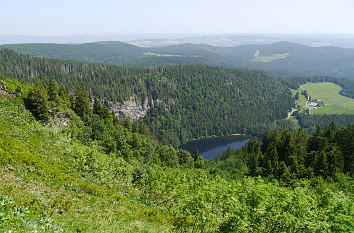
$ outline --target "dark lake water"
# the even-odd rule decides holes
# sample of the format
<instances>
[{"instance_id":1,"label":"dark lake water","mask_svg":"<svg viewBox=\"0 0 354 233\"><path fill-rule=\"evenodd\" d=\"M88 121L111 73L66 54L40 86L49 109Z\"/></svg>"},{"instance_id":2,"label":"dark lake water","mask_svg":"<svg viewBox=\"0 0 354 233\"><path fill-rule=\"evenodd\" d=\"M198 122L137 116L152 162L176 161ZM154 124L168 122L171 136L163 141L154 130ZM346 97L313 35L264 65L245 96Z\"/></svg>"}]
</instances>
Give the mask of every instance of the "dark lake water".
<instances>
[{"instance_id":1,"label":"dark lake water","mask_svg":"<svg viewBox=\"0 0 354 233\"><path fill-rule=\"evenodd\" d=\"M236 135L232 136L228 136L214 137L198 140L192 141L188 143L181 146L181 148L193 153L198 149L201 155L206 159L212 159L216 157L217 153L221 153L228 149L229 145L232 149L237 149L242 147L243 146L248 142L249 138L249 136L243 136Z\"/></svg>"}]
</instances>

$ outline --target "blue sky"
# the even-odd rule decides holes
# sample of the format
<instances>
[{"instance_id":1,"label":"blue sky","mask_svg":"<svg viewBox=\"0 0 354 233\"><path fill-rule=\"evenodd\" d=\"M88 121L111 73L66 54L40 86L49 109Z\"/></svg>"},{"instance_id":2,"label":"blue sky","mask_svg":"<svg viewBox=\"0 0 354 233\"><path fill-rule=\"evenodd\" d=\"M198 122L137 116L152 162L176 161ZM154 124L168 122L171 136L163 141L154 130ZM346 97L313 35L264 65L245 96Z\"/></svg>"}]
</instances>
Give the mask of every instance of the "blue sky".
<instances>
[{"instance_id":1,"label":"blue sky","mask_svg":"<svg viewBox=\"0 0 354 233\"><path fill-rule=\"evenodd\" d=\"M7 35L15 34L20 35L45 35L50 36L63 35L107 33L329 33L354 34L354 0L163 0L62 0L0 0L0 35Z\"/></svg>"}]
</instances>

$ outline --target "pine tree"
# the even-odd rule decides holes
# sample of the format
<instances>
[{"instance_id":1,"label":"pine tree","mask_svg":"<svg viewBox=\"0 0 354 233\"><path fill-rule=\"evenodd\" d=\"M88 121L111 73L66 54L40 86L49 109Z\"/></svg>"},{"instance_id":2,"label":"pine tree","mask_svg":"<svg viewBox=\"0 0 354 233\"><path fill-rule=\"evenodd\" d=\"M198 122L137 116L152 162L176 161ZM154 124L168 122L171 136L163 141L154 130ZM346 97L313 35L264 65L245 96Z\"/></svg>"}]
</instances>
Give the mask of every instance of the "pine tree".
<instances>
[{"instance_id":1,"label":"pine tree","mask_svg":"<svg viewBox=\"0 0 354 233\"><path fill-rule=\"evenodd\" d=\"M254 138L251 138L248 142L246 146L246 149L248 153L256 153L256 154L260 153L260 142L259 142L257 137L252 137Z\"/></svg>"},{"instance_id":2,"label":"pine tree","mask_svg":"<svg viewBox=\"0 0 354 233\"><path fill-rule=\"evenodd\" d=\"M291 132L287 130L284 130L282 133L281 140L278 152L278 156L280 161L284 161L287 166L290 167L292 166L293 157L296 157L296 148L293 136Z\"/></svg>"},{"instance_id":3,"label":"pine tree","mask_svg":"<svg viewBox=\"0 0 354 233\"><path fill-rule=\"evenodd\" d=\"M325 149L326 145L326 141L324 137L323 138L323 133L321 129L320 125L318 125L316 130L314 134L308 139L308 152L315 151L321 151Z\"/></svg>"},{"instance_id":4,"label":"pine tree","mask_svg":"<svg viewBox=\"0 0 354 233\"><path fill-rule=\"evenodd\" d=\"M341 172L343 171L344 167L344 159L341 151L336 147L333 148L333 149L327 152L328 170L328 175L334 177L336 173Z\"/></svg>"},{"instance_id":5,"label":"pine tree","mask_svg":"<svg viewBox=\"0 0 354 233\"><path fill-rule=\"evenodd\" d=\"M58 102L58 88L56 83L53 78L51 78L48 85L48 99L49 101Z\"/></svg>"},{"instance_id":6,"label":"pine tree","mask_svg":"<svg viewBox=\"0 0 354 233\"><path fill-rule=\"evenodd\" d=\"M78 116L79 115L82 119L86 120L92 113L91 105L88 94L86 88L82 87L82 88L78 86L76 90L74 104L74 109Z\"/></svg>"},{"instance_id":7,"label":"pine tree","mask_svg":"<svg viewBox=\"0 0 354 233\"><path fill-rule=\"evenodd\" d=\"M48 120L50 116L49 112L48 103L48 99L46 86L45 86L41 83L36 82L32 87L28 94L28 96L26 100L25 99L26 106L32 113L35 117L37 120L41 120L44 121Z\"/></svg>"},{"instance_id":8,"label":"pine tree","mask_svg":"<svg viewBox=\"0 0 354 233\"><path fill-rule=\"evenodd\" d=\"M282 161L281 163L280 161L278 172L277 171L278 175L278 179L285 183L286 184L288 184L290 181L290 171L286 165L284 161Z\"/></svg>"},{"instance_id":9,"label":"pine tree","mask_svg":"<svg viewBox=\"0 0 354 233\"><path fill-rule=\"evenodd\" d=\"M178 154L179 160L179 164L184 167L193 168L194 166L194 161L190 153L184 150L179 150L177 154Z\"/></svg>"},{"instance_id":10,"label":"pine tree","mask_svg":"<svg viewBox=\"0 0 354 233\"><path fill-rule=\"evenodd\" d=\"M205 163L204 159L200 154L198 148L193 155L194 162L194 166L195 168L199 168L204 169L205 167Z\"/></svg>"},{"instance_id":11,"label":"pine tree","mask_svg":"<svg viewBox=\"0 0 354 233\"><path fill-rule=\"evenodd\" d=\"M93 113L98 115L102 117L103 109L103 107L101 103L95 95L94 100L93 109Z\"/></svg>"},{"instance_id":12,"label":"pine tree","mask_svg":"<svg viewBox=\"0 0 354 233\"><path fill-rule=\"evenodd\" d=\"M276 175L275 172L277 171L278 167L278 159L279 161L278 154L276 145L277 144L273 142L269 144L268 149L263 159L262 165L264 166L263 174L266 176L271 175Z\"/></svg>"},{"instance_id":13,"label":"pine tree","mask_svg":"<svg viewBox=\"0 0 354 233\"><path fill-rule=\"evenodd\" d=\"M70 107L70 98L68 93L65 88L63 84L61 84L58 91L58 96L60 100L62 106L63 105L65 107Z\"/></svg>"},{"instance_id":14,"label":"pine tree","mask_svg":"<svg viewBox=\"0 0 354 233\"><path fill-rule=\"evenodd\" d=\"M334 147L332 146L336 143L336 139L337 127L335 123L336 122L331 122L331 123L328 128L326 132L324 134L325 138L326 137L330 147Z\"/></svg>"},{"instance_id":15,"label":"pine tree","mask_svg":"<svg viewBox=\"0 0 354 233\"><path fill-rule=\"evenodd\" d=\"M318 152L317 153L315 159L314 169L315 175L320 176L326 177L328 173L328 167L327 156L326 152L322 151Z\"/></svg>"},{"instance_id":16,"label":"pine tree","mask_svg":"<svg viewBox=\"0 0 354 233\"><path fill-rule=\"evenodd\" d=\"M107 121L108 122L113 123L113 117L110 110L107 106L104 105L102 109L101 117Z\"/></svg>"},{"instance_id":17,"label":"pine tree","mask_svg":"<svg viewBox=\"0 0 354 233\"><path fill-rule=\"evenodd\" d=\"M306 156L307 150L307 136L305 130L301 128L299 128L295 137L295 141L296 145L298 159L301 163L303 162L303 158Z\"/></svg>"},{"instance_id":18,"label":"pine tree","mask_svg":"<svg viewBox=\"0 0 354 233\"><path fill-rule=\"evenodd\" d=\"M121 125L127 129L132 132L133 128L132 121L128 118L125 118L121 119Z\"/></svg>"},{"instance_id":19,"label":"pine tree","mask_svg":"<svg viewBox=\"0 0 354 233\"><path fill-rule=\"evenodd\" d=\"M119 119L116 115L113 109L111 112L111 113L113 120L113 125L116 126L120 124Z\"/></svg>"}]
</instances>

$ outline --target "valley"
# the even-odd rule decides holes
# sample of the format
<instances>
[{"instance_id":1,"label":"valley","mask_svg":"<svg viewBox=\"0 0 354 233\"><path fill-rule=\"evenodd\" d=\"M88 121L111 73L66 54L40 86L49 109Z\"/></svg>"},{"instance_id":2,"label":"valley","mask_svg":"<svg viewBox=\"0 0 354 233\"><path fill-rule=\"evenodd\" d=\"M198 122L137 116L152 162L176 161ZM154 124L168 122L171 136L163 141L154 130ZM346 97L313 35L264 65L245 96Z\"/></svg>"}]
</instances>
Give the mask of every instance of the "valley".
<instances>
[{"instance_id":1,"label":"valley","mask_svg":"<svg viewBox=\"0 0 354 233\"><path fill-rule=\"evenodd\" d=\"M240 150L227 150L216 160L204 160L198 151L192 153L161 144L152 139L144 127L131 127L118 119L96 99L92 108L86 88L77 88L71 97L51 79L47 84L38 82L34 85L1 76L0 109L0 201L0 230L67 232L214 232L227 232L230 227L236 231L254 230L265 231L271 227L279 231L300 231L305 228L307 232L329 231L346 232L351 230L352 179L350 173L353 168L352 156L354 133L353 125L337 129L334 123L324 132L319 127L314 134L308 137L304 131L291 132L287 130L267 130L262 141L252 137ZM68 113L70 125L51 125L46 123L46 119L50 119L61 113ZM266 221L257 221L262 216Z\"/></svg>"},{"instance_id":2,"label":"valley","mask_svg":"<svg viewBox=\"0 0 354 233\"><path fill-rule=\"evenodd\" d=\"M191 140L213 135L220 136L229 135L235 132L252 135L262 134L274 121L285 118L293 103L290 90L283 81L264 72L244 69L236 69L199 65L181 65L165 67L156 67L142 68L124 67L108 64L86 63L55 59L49 59L20 54L8 49L1 48L0 53L0 73L7 76L31 82L42 81L47 81L51 76L72 94L78 86L85 86L91 98L95 96L110 106L116 105L119 112L123 117L138 116L151 130L160 142L177 146L184 144ZM135 112L134 114L125 111L129 109ZM118 106L127 106L125 110Z\"/></svg>"},{"instance_id":3,"label":"valley","mask_svg":"<svg viewBox=\"0 0 354 233\"><path fill-rule=\"evenodd\" d=\"M244 1L219 0L215 1L164 1L160 0L134 1L22 1L1 1L0 29L0 233L317 233L354 233L354 20L354 1L307 1L252 0Z\"/></svg>"}]
</instances>

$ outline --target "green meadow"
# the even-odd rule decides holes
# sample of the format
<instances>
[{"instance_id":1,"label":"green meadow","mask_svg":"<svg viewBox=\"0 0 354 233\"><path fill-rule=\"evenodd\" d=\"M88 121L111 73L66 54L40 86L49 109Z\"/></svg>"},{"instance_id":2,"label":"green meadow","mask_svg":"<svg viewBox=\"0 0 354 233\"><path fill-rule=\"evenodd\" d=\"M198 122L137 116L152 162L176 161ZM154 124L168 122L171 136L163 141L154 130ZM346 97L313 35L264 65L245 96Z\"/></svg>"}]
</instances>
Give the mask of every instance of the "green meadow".
<instances>
[{"instance_id":1,"label":"green meadow","mask_svg":"<svg viewBox=\"0 0 354 233\"><path fill-rule=\"evenodd\" d=\"M269 56L259 56L260 52L261 51L257 50L254 55L254 59L252 59L252 61L257 62L271 62L276 60L283 59L287 58L289 55L289 53L277 54L273 54Z\"/></svg>"},{"instance_id":2,"label":"green meadow","mask_svg":"<svg viewBox=\"0 0 354 233\"><path fill-rule=\"evenodd\" d=\"M299 91L300 94L302 90L307 90L308 94L313 99L322 100L325 105L319 108L311 110L311 114L354 114L354 99L349 98L341 95L339 93L342 88L335 84L327 82L321 82L319 83L307 83L303 85L297 90L293 91L294 96L298 90ZM299 100L297 100L297 104L306 109L306 99L301 94Z\"/></svg>"},{"instance_id":3,"label":"green meadow","mask_svg":"<svg viewBox=\"0 0 354 233\"><path fill-rule=\"evenodd\" d=\"M152 56L167 57L184 57L181 55L177 55L165 54L161 54L149 52L145 52L144 55L147 56Z\"/></svg>"}]
</instances>

